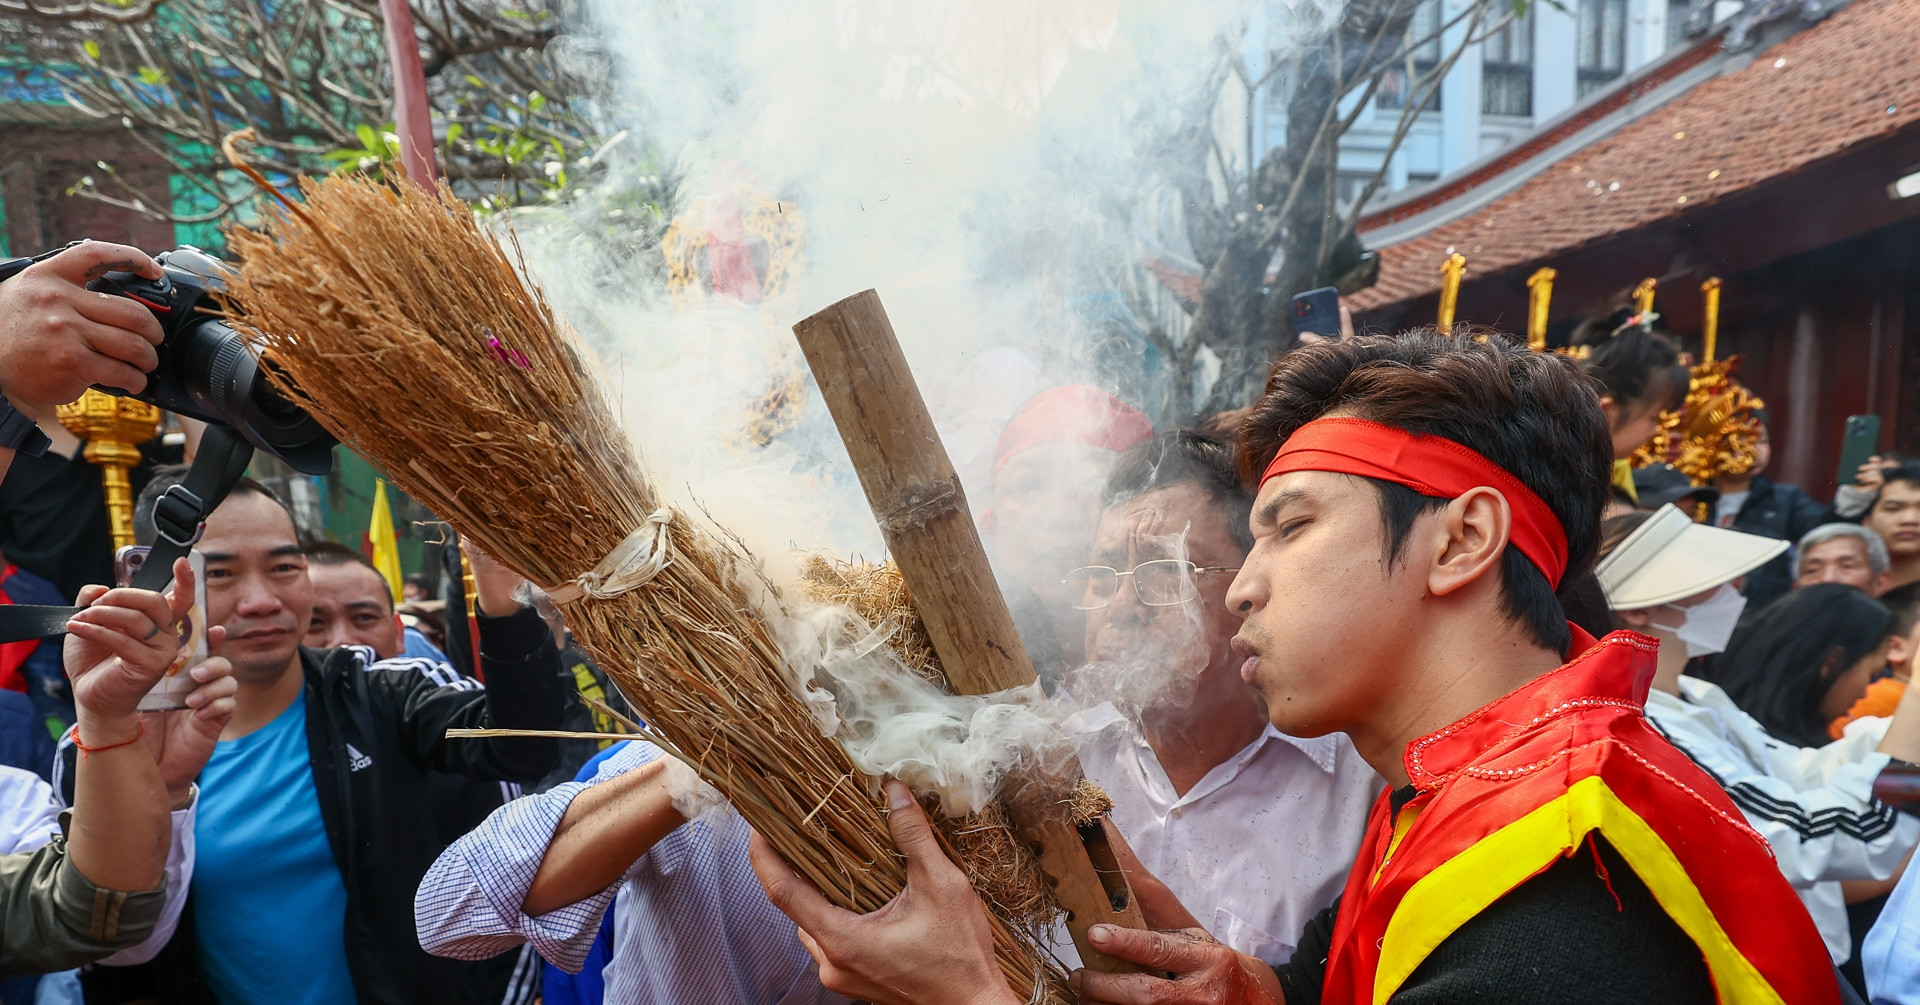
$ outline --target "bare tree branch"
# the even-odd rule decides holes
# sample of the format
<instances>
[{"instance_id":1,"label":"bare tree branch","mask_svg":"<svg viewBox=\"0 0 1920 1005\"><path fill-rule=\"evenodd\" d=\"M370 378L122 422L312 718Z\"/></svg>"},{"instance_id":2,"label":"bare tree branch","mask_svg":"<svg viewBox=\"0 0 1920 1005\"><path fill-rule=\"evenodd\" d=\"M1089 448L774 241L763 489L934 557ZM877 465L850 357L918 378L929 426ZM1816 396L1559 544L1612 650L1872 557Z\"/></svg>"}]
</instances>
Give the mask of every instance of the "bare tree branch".
<instances>
[{"instance_id":1,"label":"bare tree branch","mask_svg":"<svg viewBox=\"0 0 1920 1005\"><path fill-rule=\"evenodd\" d=\"M44 21L131 24L149 19L166 0L137 0L124 4L91 0L70 0L58 3L49 3L38 0L0 0L0 15L17 15Z\"/></svg>"},{"instance_id":2,"label":"bare tree branch","mask_svg":"<svg viewBox=\"0 0 1920 1005\"><path fill-rule=\"evenodd\" d=\"M218 155L219 138L238 127L255 128L255 148L269 177L328 172L340 164L336 150L387 160L393 151L382 135L394 114L379 0L141 0L147 8L165 2L168 17L80 26L51 63L67 64L54 72L72 106L90 116L122 123L145 147L194 182L186 187L203 205L174 209L172 200L108 192L99 184L78 184L76 193L120 205L132 201L143 215L182 224L236 212L252 198ZM524 182L536 193L552 192L553 163L581 163L601 140L593 93L583 93L548 61L546 46L561 33L560 0L412 0L437 123L454 129L438 154L448 179L470 195L509 196ZM55 0L0 0L0 22L15 3L52 7Z\"/></svg>"}]
</instances>

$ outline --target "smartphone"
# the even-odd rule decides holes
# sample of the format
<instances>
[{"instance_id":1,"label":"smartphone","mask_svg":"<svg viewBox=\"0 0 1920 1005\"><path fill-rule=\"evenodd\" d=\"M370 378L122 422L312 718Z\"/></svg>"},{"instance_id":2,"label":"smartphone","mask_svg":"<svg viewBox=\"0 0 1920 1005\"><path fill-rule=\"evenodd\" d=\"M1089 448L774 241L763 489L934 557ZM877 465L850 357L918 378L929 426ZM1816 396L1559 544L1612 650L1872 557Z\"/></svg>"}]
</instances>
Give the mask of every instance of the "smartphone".
<instances>
[{"instance_id":1,"label":"smartphone","mask_svg":"<svg viewBox=\"0 0 1920 1005\"><path fill-rule=\"evenodd\" d=\"M1311 332L1324 338L1333 339L1340 338L1342 333L1339 312L1338 292L1335 287L1328 286L1295 295L1292 299L1293 329L1295 333Z\"/></svg>"},{"instance_id":2,"label":"smartphone","mask_svg":"<svg viewBox=\"0 0 1920 1005\"><path fill-rule=\"evenodd\" d=\"M1836 483L1843 485L1852 484L1861 465L1879 452L1878 445L1881 427L1881 418L1877 415L1849 415L1844 422L1844 434Z\"/></svg>"},{"instance_id":3,"label":"smartphone","mask_svg":"<svg viewBox=\"0 0 1920 1005\"><path fill-rule=\"evenodd\" d=\"M207 658L206 625L206 581L204 556L196 550L187 555L195 577L195 597L186 617L176 628L180 646L178 654L161 678L136 707L141 711L160 711L186 708L185 699L197 686L186 670ZM149 546L127 546L117 550L115 556L116 585L128 586L151 552Z\"/></svg>"}]
</instances>

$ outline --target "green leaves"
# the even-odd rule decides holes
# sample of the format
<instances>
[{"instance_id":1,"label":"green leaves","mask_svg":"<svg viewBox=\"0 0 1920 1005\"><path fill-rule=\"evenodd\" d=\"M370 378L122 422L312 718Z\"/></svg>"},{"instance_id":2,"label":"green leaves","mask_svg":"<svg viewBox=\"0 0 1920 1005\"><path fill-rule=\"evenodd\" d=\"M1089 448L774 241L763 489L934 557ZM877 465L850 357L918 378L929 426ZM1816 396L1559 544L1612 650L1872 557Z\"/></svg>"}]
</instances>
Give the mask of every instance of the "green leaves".
<instances>
[{"instance_id":1,"label":"green leaves","mask_svg":"<svg viewBox=\"0 0 1920 1005\"><path fill-rule=\"evenodd\" d=\"M321 153L321 158L333 165L335 173L358 171L370 171L397 161L400 155L400 143L392 122L379 129L362 122L354 127L354 133L361 143L358 148L348 147Z\"/></svg>"}]
</instances>

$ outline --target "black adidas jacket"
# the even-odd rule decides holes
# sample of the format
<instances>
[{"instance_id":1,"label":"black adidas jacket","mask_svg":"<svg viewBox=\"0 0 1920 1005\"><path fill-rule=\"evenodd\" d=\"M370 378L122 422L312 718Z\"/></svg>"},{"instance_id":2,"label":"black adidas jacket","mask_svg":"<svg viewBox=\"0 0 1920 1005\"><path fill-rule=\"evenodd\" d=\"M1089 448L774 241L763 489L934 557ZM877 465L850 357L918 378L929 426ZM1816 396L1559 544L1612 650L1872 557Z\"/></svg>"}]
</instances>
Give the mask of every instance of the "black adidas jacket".
<instances>
[{"instance_id":1,"label":"black adidas jacket","mask_svg":"<svg viewBox=\"0 0 1920 1005\"><path fill-rule=\"evenodd\" d=\"M481 727L559 729L565 699L559 654L546 625L530 606L505 618L479 617L483 670L487 683L424 670L403 659L374 668L372 651L361 647L301 651L311 765L322 816L347 892L345 945L352 977L362 1005L472 1005L483 1001L518 1000L538 985L538 969L518 953L478 964L433 957L419 947L412 903L420 880L446 844L437 834L428 791L430 771L460 774L482 783L535 782L559 761L554 739L445 739L448 728ZM190 900L175 937L151 965L134 968L97 968L85 976L88 1003L157 998L164 1003L212 1003L213 997L199 977Z\"/></svg>"}]
</instances>

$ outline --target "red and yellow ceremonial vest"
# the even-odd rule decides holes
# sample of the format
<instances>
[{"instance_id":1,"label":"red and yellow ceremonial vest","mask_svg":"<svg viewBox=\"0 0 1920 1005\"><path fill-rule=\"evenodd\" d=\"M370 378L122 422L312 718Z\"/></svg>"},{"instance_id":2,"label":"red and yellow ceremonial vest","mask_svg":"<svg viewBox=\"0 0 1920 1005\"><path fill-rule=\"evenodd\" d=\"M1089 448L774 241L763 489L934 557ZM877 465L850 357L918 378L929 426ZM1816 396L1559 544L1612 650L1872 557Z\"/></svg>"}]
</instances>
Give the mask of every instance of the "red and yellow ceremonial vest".
<instances>
[{"instance_id":1,"label":"red and yellow ceremonial vest","mask_svg":"<svg viewBox=\"0 0 1920 1005\"><path fill-rule=\"evenodd\" d=\"M1721 1003L1837 1004L1835 975L1818 931L1774 862L1770 849L1716 783L1647 724L1643 709L1656 664L1656 640L1619 631L1598 642L1576 628L1573 660L1407 748L1404 761L1417 794L1394 815L1384 794L1376 805L1338 912L1323 994L1327 1005L1378 1005L1385 1002L1445 938L1505 894L1579 848L1590 832L1598 832L1629 864L1661 906L1701 949Z\"/></svg>"}]
</instances>

